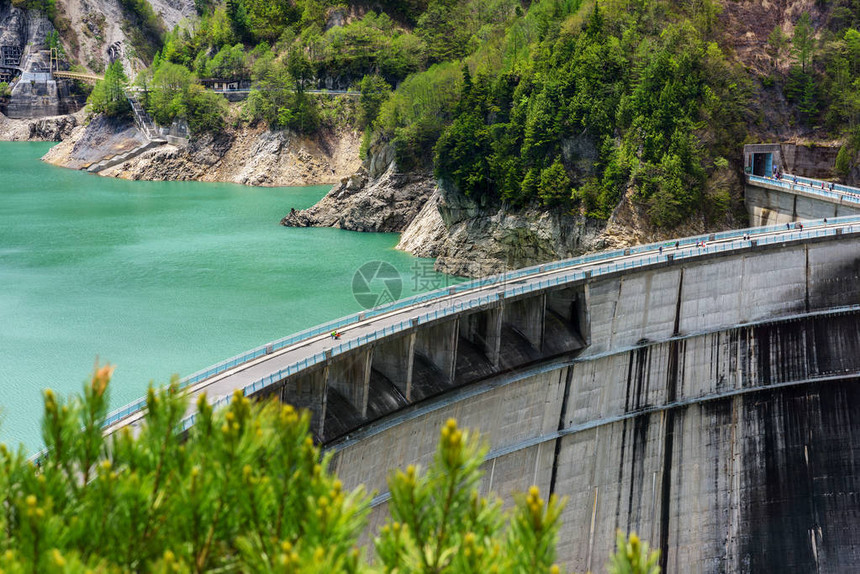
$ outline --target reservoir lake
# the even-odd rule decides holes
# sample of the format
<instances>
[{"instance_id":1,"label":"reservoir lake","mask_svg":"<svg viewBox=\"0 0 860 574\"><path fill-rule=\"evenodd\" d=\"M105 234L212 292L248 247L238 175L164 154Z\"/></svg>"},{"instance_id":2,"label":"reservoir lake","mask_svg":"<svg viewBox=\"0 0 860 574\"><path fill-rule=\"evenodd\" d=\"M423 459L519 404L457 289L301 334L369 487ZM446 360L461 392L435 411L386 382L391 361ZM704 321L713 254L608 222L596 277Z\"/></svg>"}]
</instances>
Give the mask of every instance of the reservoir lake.
<instances>
[{"instance_id":1,"label":"reservoir lake","mask_svg":"<svg viewBox=\"0 0 860 574\"><path fill-rule=\"evenodd\" d=\"M165 384L173 373L184 376L266 342L362 309L352 293L353 276L364 263L386 261L400 271L403 296L445 286L450 279L432 272L432 260L418 259L394 249L399 235L359 233L327 228L283 228L278 221L291 210L314 205L332 186L265 188L194 182L135 182L102 177L47 165L38 159L54 144L0 142L0 422L0 442L32 452L41 446L42 391L48 387L63 395L79 392L97 360L116 365L111 390L111 410L143 396L150 381Z\"/></svg>"}]
</instances>

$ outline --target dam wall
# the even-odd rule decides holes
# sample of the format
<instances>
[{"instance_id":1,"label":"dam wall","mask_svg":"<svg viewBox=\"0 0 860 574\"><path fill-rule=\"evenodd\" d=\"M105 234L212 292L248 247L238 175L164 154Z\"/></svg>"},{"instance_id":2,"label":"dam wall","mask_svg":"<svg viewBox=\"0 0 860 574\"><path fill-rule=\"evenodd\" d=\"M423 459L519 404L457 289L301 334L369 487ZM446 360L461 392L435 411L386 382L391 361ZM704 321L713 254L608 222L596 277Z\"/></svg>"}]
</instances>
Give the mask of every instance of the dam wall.
<instances>
[{"instance_id":1,"label":"dam wall","mask_svg":"<svg viewBox=\"0 0 860 574\"><path fill-rule=\"evenodd\" d=\"M801 190L789 191L784 188L772 188L766 185L749 183L745 186L744 198L751 225L761 226L772 225L819 219L839 217L860 214L860 203L853 198L838 197L830 198Z\"/></svg>"},{"instance_id":2,"label":"dam wall","mask_svg":"<svg viewBox=\"0 0 860 574\"><path fill-rule=\"evenodd\" d=\"M430 464L442 424L451 417L482 434L490 444L482 487L507 499L535 483L544 492L567 497L558 549L560 559L573 572L600 571L614 546L615 529L635 530L662 552L661 564L666 572L849 572L860 560L860 522L857 518L860 461L857 377L860 372L860 237L850 234L772 245L750 245L749 249L663 263L552 287L486 308L473 309L334 359L326 367L285 380L278 390L281 400L303 397L298 403L314 409L319 438L334 455L332 464L347 488L363 484L376 493L370 531L378 527L386 513L386 478L391 469ZM339 408L356 414L363 401L374 404L374 391L384 397L374 420L343 416ZM333 368L339 360L354 366Z\"/></svg>"}]
</instances>

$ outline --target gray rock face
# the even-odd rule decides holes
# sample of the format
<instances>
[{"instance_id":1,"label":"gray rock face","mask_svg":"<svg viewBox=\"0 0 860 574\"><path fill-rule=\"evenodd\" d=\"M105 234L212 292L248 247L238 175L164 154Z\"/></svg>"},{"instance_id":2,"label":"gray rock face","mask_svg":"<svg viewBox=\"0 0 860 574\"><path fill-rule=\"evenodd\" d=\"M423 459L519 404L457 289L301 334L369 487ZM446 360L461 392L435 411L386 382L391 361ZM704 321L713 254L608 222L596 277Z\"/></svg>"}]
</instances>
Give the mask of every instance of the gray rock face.
<instances>
[{"instance_id":1,"label":"gray rock face","mask_svg":"<svg viewBox=\"0 0 860 574\"><path fill-rule=\"evenodd\" d=\"M599 158L599 152L593 143L592 138L585 134L579 136L567 138L562 141L562 155L565 165L569 170L575 181L579 182L583 181L589 176L594 175L595 169L595 164Z\"/></svg>"},{"instance_id":2,"label":"gray rock face","mask_svg":"<svg viewBox=\"0 0 860 574\"><path fill-rule=\"evenodd\" d=\"M29 122L29 139L32 141L61 141L70 135L72 130L78 125L76 116L72 115L60 116L37 119Z\"/></svg>"},{"instance_id":3,"label":"gray rock face","mask_svg":"<svg viewBox=\"0 0 860 574\"><path fill-rule=\"evenodd\" d=\"M403 232L398 248L416 256L437 258L436 269L449 274L472 277L493 274L509 269L574 256L587 251L605 248L604 225L577 215L533 209L512 212L501 205L486 201L476 201L438 184L430 174L406 174L398 173L391 148L383 147L370 156L358 172L345 178L314 206L303 211L291 211L280 223L294 227L318 226L335 227L356 231Z\"/></svg>"},{"instance_id":4,"label":"gray rock face","mask_svg":"<svg viewBox=\"0 0 860 574\"><path fill-rule=\"evenodd\" d=\"M0 4L0 45L9 46L17 46L23 48L26 44L26 12L14 6L10 3L6 3Z\"/></svg>"},{"instance_id":5,"label":"gray rock face","mask_svg":"<svg viewBox=\"0 0 860 574\"><path fill-rule=\"evenodd\" d=\"M140 150L139 146L147 141L131 122L121 123L100 116L93 119L88 126L78 128L64 141L50 150L44 159L55 165L76 169L85 168L136 149L141 151L99 171L99 175L133 180L176 181L219 181L258 186L281 186L329 184L338 181L338 174L352 173L360 164L358 154L360 135L350 130L324 130L312 137L302 136L285 131L272 131L261 125L227 127L217 133L204 133L192 138L187 145L162 145L152 149Z\"/></svg>"},{"instance_id":6,"label":"gray rock face","mask_svg":"<svg viewBox=\"0 0 860 574\"><path fill-rule=\"evenodd\" d=\"M32 119L12 119L0 114L0 140L5 141L61 141L67 138L82 119L82 114L48 117Z\"/></svg>"},{"instance_id":7,"label":"gray rock face","mask_svg":"<svg viewBox=\"0 0 860 574\"><path fill-rule=\"evenodd\" d=\"M146 142L146 138L140 133L131 121L114 119L101 116L96 116L86 127L82 126L75 131L75 137L71 137L51 150L46 157L50 163L58 163L49 159L65 151L67 152L62 165L74 169L82 169L109 157L125 153Z\"/></svg>"},{"instance_id":8,"label":"gray rock face","mask_svg":"<svg viewBox=\"0 0 860 574\"><path fill-rule=\"evenodd\" d=\"M834 166L840 147L833 145L816 145L812 144L802 145L783 143L780 148L784 164L784 169L790 173L806 177L829 180L834 177Z\"/></svg>"},{"instance_id":9,"label":"gray rock face","mask_svg":"<svg viewBox=\"0 0 860 574\"><path fill-rule=\"evenodd\" d=\"M548 212L534 208L511 212L501 205L482 205L456 192L446 191L444 186L440 186L437 193L421 213L404 232L398 247L417 256L437 257L436 270L450 274L471 277L492 275L508 270L544 262L571 257L587 251L602 249L607 246L603 233L604 225L577 215L571 215L556 211Z\"/></svg>"},{"instance_id":10,"label":"gray rock face","mask_svg":"<svg viewBox=\"0 0 860 574\"><path fill-rule=\"evenodd\" d=\"M439 208L440 199L438 188L425 203L421 210L415 218L403 232L397 248L418 257L432 258L437 257L448 236L448 228L443 220Z\"/></svg>"},{"instance_id":11,"label":"gray rock face","mask_svg":"<svg viewBox=\"0 0 860 574\"><path fill-rule=\"evenodd\" d=\"M335 227L356 231L385 232L399 232L404 230L413 220L433 193L435 185L430 174L399 174L393 161L379 179L371 180L364 166L351 176L343 178L320 202L306 210L292 212L281 220L282 225L294 227Z\"/></svg>"}]
</instances>

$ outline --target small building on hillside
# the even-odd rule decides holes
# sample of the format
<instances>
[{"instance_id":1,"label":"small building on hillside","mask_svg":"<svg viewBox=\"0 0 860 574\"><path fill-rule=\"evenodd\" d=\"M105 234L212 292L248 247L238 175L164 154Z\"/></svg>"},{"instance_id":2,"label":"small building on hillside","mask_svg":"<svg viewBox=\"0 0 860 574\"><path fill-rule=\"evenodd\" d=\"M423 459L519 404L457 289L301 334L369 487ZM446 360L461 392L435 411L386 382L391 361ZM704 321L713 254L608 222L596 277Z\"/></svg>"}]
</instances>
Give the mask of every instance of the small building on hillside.
<instances>
[{"instance_id":1,"label":"small building on hillside","mask_svg":"<svg viewBox=\"0 0 860 574\"><path fill-rule=\"evenodd\" d=\"M250 89L251 85L250 79L232 78L228 79L220 78L208 78L200 80L201 85L208 89L227 92L231 91L246 90Z\"/></svg>"}]
</instances>

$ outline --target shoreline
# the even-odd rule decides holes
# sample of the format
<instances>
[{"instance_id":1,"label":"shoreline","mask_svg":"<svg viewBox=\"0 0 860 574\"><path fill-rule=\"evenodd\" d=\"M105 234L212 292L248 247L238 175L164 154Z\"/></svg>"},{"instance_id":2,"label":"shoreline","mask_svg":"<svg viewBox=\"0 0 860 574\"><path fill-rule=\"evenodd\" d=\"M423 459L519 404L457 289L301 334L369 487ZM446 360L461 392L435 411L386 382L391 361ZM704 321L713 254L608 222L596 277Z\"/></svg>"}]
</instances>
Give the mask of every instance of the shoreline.
<instances>
[{"instance_id":1,"label":"shoreline","mask_svg":"<svg viewBox=\"0 0 860 574\"><path fill-rule=\"evenodd\" d=\"M322 185L335 185L361 165L358 155L361 139L360 133L351 129L324 129L312 136L305 136L286 131L272 131L261 125L247 125L226 128L217 134L205 133L194 139L186 146L150 141L131 122L95 116L86 126L78 125L41 159L46 162L60 167L97 171L96 175L130 180L226 182L259 187Z\"/></svg>"}]
</instances>

